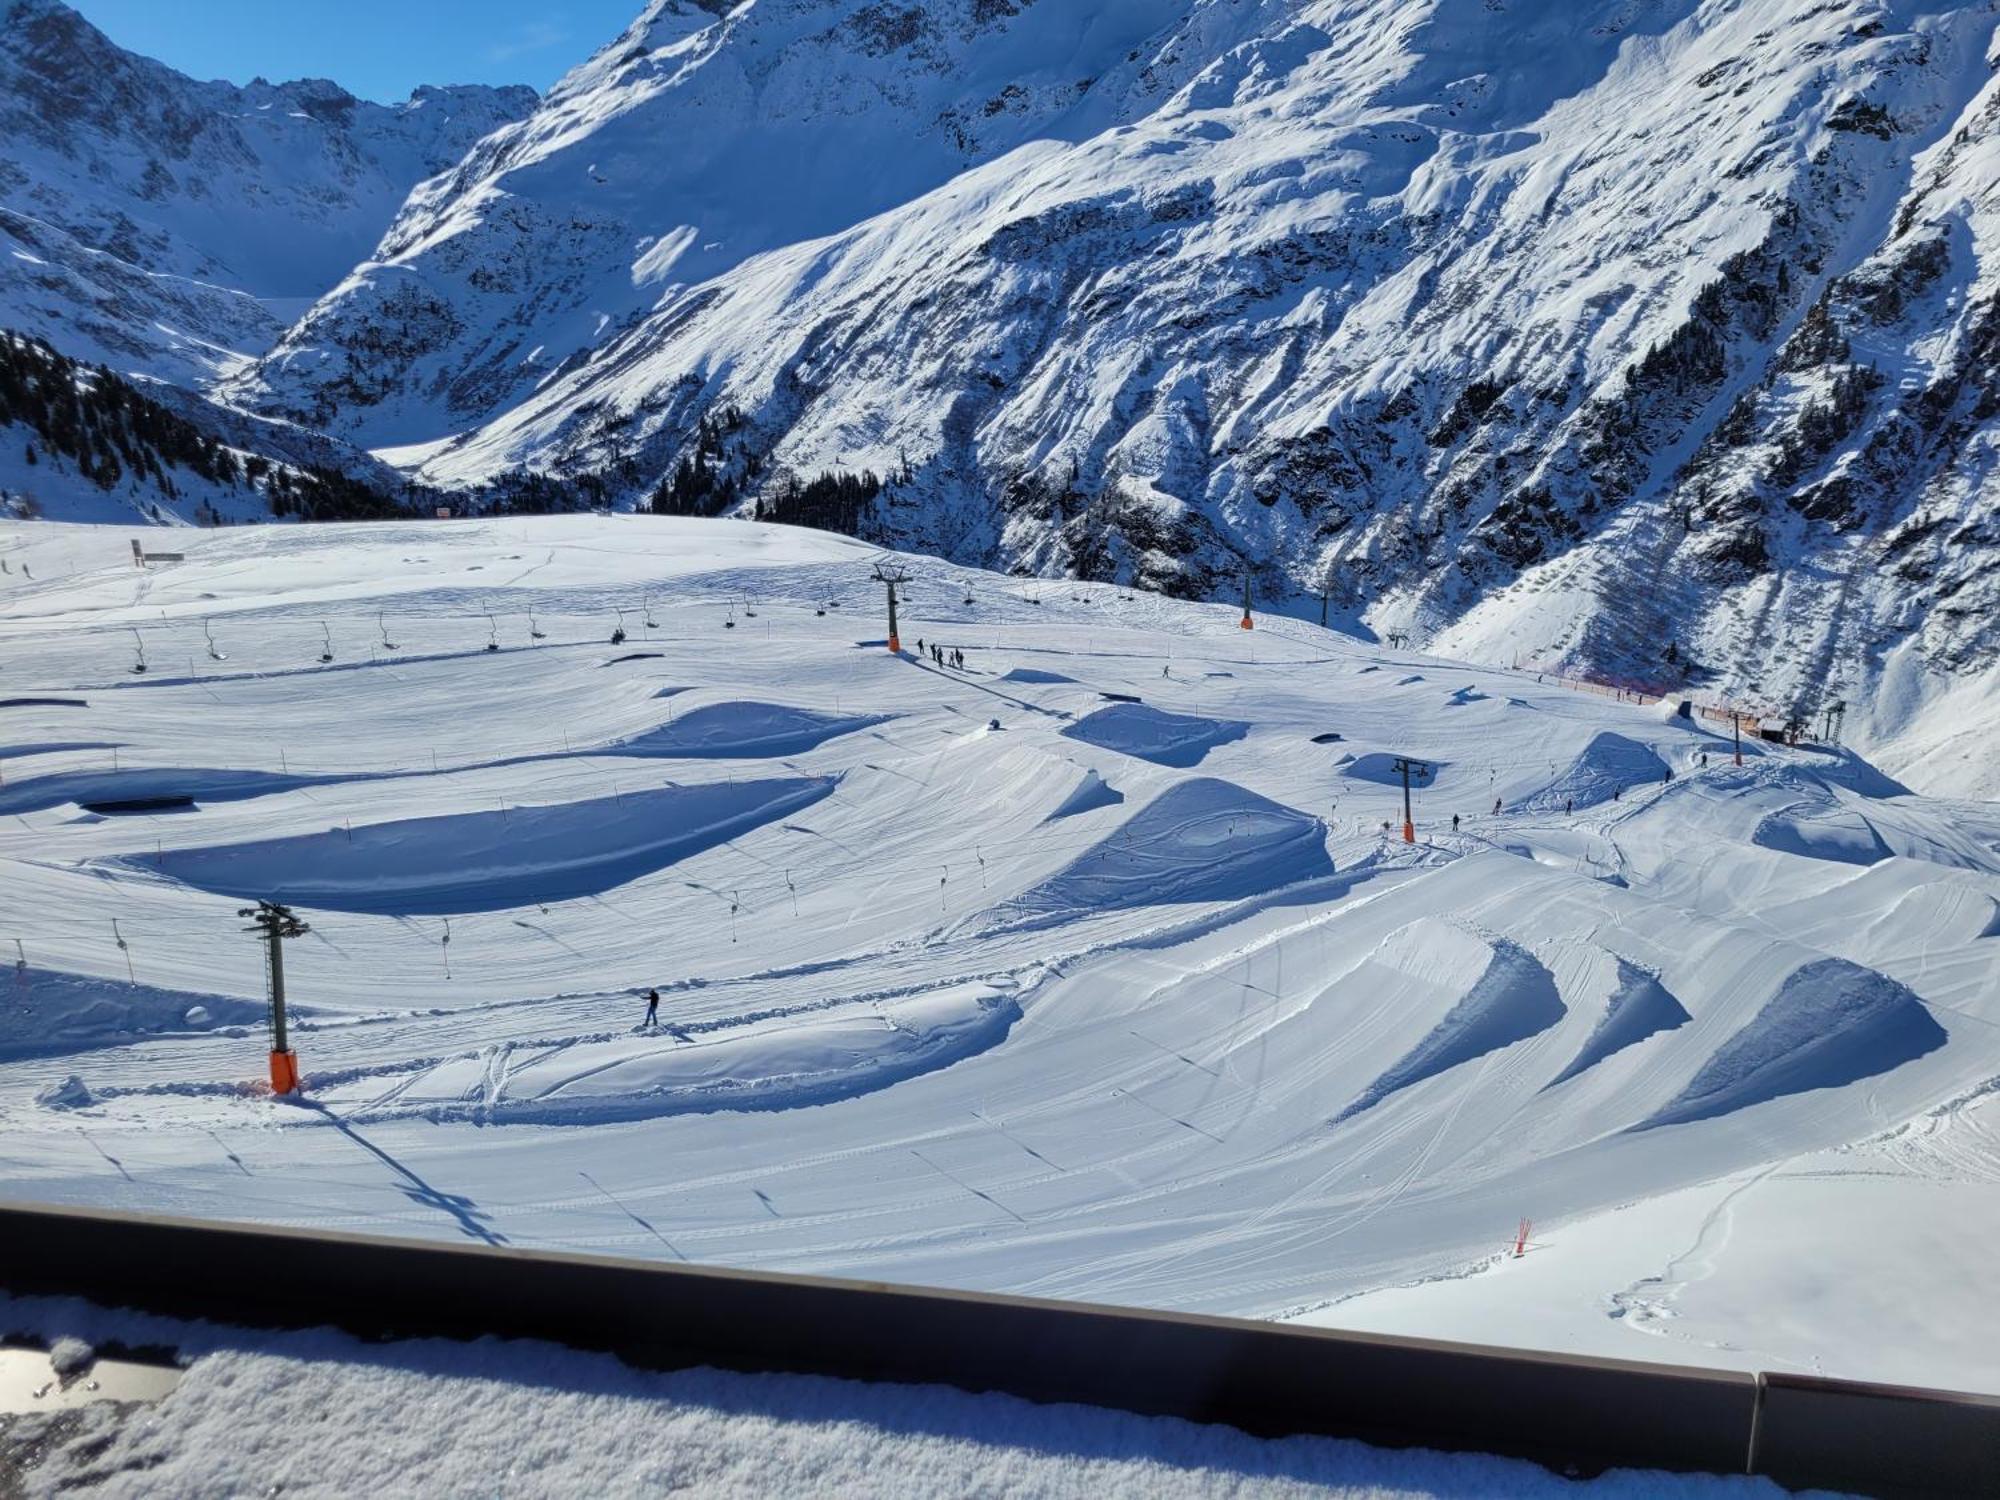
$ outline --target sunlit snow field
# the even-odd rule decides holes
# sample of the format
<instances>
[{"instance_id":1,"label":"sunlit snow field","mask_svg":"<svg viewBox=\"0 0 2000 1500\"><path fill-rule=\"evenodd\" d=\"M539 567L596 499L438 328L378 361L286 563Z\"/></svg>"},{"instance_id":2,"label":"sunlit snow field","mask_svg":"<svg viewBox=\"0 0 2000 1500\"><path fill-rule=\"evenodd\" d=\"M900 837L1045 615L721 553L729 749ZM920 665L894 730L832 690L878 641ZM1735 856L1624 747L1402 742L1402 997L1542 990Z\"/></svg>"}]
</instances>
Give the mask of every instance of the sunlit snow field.
<instances>
[{"instance_id":1,"label":"sunlit snow field","mask_svg":"<svg viewBox=\"0 0 2000 1500\"><path fill-rule=\"evenodd\" d=\"M2000 1390L1985 1322L2000 1196L2000 807L1917 798L1849 755L1750 744L1740 770L1714 727L1498 671L1388 651L1300 623L1088 585L1004 579L915 558L894 658L868 549L839 537L740 523L588 518L172 532L188 561L135 569L124 529L34 525L0 531L0 755L0 1195L987 1289L1686 1361ZM236 911L260 896L292 902L313 929L286 950L304 1101L268 1096L261 953ZM1417 798L1418 843L1400 841L1396 755L1439 767ZM964 672L915 655L918 639L966 652ZM641 1028L646 987L662 991L659 1029Z\"/></svg>"}]
</instances>

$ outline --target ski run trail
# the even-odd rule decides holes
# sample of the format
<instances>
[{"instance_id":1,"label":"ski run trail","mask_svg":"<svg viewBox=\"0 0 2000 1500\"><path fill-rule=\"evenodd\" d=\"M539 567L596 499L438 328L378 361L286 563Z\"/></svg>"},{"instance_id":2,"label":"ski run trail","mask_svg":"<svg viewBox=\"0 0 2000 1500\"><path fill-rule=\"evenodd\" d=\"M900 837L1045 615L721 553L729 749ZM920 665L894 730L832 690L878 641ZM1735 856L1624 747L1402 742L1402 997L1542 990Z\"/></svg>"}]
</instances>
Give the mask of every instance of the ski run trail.
<instances>
[{"instance_id":1,"label":"ski run trail","mask_svg":"<svg viewBox=\"0 0 2000 1500\"><path fill-rule=\"evenodd\" d=\"M1988 1319L2000 1208L2000 807L1917 797L1845 751L1731 743L1712 726L1496 669L1390 651L1309 625L1093 585L998 577L913 557L894 657L870 549L837 536L743 523L592 517L181 531L186 561L135 569L124 529L23 523L0 531L0 1194L54 1202L1014 1292L1631 1356L2000 1390ZM303 1099L268 1094L262 950L237 912L260 897L290 902L312 929L285 949ZM1402 842L1399 755L1422 759L1414 846Z\"/></svg>"}]
</instances>

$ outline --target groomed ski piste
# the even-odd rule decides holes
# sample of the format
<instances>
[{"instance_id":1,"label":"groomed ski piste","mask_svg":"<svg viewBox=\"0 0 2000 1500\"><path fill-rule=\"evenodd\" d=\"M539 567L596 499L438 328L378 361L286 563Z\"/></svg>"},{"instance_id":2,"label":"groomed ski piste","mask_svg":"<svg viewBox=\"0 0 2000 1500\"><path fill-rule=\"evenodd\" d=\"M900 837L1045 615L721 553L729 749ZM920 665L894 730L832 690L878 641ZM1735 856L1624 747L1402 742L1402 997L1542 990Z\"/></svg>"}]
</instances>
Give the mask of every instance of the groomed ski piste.
<instances>
[{"instance_id":1,"label":"groomed ski piste","mask_svg":"<svg viewBox=\"0 0 2000 1500\"><path fill-rule=\"evenodd\" d=\"M1986 1320L2000 1210L2000 807L1925 799L1844 751L1747 743L1740 769L1718 727L1494 669L1394 652L1300 622L1084 584L992 576L913 557L893 656L871 548L836 536L745 523L590 517L173 532L184 561L134 568L126 530L27 523L0 532L0 720L0 1195L204 1216L1005 1291L1637 1357L2000 1391ZM262 950L237 912L261 898L289 902L312 929L285 952L302 1099L269 1094ZM1431 764L1404 844L1397 756Z\"/></svg>"}]
</instances>

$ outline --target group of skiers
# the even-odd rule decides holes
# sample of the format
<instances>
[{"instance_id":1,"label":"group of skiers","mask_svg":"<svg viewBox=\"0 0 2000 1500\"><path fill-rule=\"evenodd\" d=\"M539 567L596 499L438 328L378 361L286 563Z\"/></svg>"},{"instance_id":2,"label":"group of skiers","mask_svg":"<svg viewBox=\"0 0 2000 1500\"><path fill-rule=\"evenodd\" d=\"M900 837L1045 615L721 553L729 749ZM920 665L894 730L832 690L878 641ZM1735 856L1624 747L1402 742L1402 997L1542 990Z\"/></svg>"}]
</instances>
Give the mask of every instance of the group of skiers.
<instances>
[{"instance_id":1,"label":"group of skiers","mask_svg":"<svg viewBox=\"0 0 2000 1500\"><path fill-rule=\"evenodd\" d=\"M961 671L965 669L965 658L962 649L953 649L949 651L937 644L927 645L920 637L917 643L919 654L927 654L938 667L949 667Z\"/></svg>"}]
</instances>

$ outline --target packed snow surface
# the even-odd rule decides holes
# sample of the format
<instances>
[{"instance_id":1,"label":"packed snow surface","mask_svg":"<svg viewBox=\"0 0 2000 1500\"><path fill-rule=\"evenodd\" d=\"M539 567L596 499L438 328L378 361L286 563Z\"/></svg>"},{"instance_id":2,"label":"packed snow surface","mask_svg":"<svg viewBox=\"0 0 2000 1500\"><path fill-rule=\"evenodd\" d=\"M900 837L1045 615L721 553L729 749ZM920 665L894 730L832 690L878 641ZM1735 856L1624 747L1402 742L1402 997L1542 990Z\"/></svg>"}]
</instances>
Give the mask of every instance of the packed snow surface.
<instances>
[{"instance_id":1,"label":"packed snow surface","mask_svg":"<svg viewBox=\"0 0 2000 1500\"><path fill-rule=\"evenodd\" d=\"M0 1195L1476 1336L1522 1345L2000 1389L1982 1327L2000 1211L2000 809L1909 794L1850 752L1762 744L1740 765L1706 722L1276 619L1085 584L1066 591L912 558L902 632L965 654L962 670L884 648L871 549L837 536L743 522L587 517L186 531L186 562L134 568L125 529L35 523L0 528L0 954ZM312 929L284 947L303 1102L266 1093L263 953L237 912L258 897L289 899ZM1416 843L1401 841L1402 778L1370 774L1406 755L1436 768L1413 785ZM131 673L135 626L153 670Z\"/></svg>"}]
</instances>

